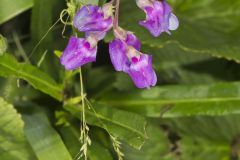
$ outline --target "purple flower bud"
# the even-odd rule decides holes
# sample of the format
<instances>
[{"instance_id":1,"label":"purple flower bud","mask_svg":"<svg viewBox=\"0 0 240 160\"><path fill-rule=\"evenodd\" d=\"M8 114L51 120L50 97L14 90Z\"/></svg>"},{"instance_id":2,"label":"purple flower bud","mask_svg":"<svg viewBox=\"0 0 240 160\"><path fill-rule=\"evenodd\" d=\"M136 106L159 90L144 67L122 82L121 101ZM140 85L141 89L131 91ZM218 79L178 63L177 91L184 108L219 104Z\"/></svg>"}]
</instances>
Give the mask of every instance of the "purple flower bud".
<instances>
[{"instance_id":1,"label":"purple flower bud","mask_svg":"<svg viewBox=\"0 0 240 160\"><path fill-rule=\"evenodd\" d=\"M93 36L91 35L86 39L74 37L73 36L71 37L65 50L64 50L62 55L60 59L61 64L65 66L65 69L70 70L72 70L78 68L83 65L87 63L92 62L96 60L97 46L97 39Z\"/></svg>"},{"instance_id":2,"label":"purple flower bud","mask_svg":"<svg viewBox=\"0 0 240 160\"><path fill-rule=\"evenodd\" d=\"M79 10L75 16L73 21L73 25L81 32L88 32L88 34L93 32L95 33L99 32L99 35L101 35L106 34L104 33L111 29L112 25L113 25L112 6L111 4L105 4L103 7L103 8L93 5L88 5L84 6ZM99 37L98 39L102 39L102 37L100 36Z\"/></svg>"},{"instance_id":3,"label":"purple flower bud","mask_svg":"<svg viewBox=\"0 0 240 160\"><path fill-rule=\"evenodd\" d=\"M137 39L135 35L129 32L125 35L125 39L124 40L122 34L116 31L115 35L119 35L117 37L122 39L116 39L109 43L109 49L111 61L116 71L122 71L126 73L131 77L135 84L138 88L148 88L152 86L156 85L157 79L156 73L154 71L152 67L152 57L149 55L141 53L138 49L140 49L140 43Z\"/></svg>"},{"instance_id":4,"label":"purple flower bud","mask_svg":"<svg viewBox=\"0 0 240 160\"><path fill-rule=\"evenodd\" d=\"M139 8L143 9L146 14L146 20L142 21L139 22L139 24L143 26L150 31L151 34L156 37L160 35L162 32L166 32L170 34L169 30L175 30L178 28L179 24L179 22L177 18L172 12L172 10L165 0L161 1L153 0L137 0L137 4Z\"/></svg>"}]
</instances>

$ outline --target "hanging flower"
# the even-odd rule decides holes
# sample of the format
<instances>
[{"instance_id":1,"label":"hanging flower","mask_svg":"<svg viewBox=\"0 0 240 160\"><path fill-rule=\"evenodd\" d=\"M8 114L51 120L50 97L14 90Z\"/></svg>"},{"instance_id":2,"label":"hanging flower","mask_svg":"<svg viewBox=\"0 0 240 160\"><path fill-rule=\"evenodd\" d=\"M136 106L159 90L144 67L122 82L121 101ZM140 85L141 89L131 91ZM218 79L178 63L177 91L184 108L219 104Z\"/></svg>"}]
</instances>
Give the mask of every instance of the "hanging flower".
<instances>
[{"instance_id":1,"label":"hanging flower","mask_svg":"<svg viewBox=\"0 0 240 160\"><path fill-rule=\"evenodd\" d=\"M130 32L127 32L121 29L117 31L116 30L115 34L117 38L111 42L110 41L109 48L109 49L111 61L116 71L122 71L128 74L138 88L148 88L152 86L156 85L157 79L156 73L155 72L152 67L152 59L151 55L144 54L139 51L140 49L140 43L136 37L135 35Z\"/></svg>"},{"instance_id":2,"label":"hanging flower","mask_svg":"<svg viewBox=\"0 0 240 160\"><path fill-rule=\"evenodd\" d=\"M156 0L137 0L137 3L138 7L142 9L146 14L146 19L142 21L139 22L139 24L149 30L152 35L156 37L160 35L162 32L166 32L169 34L170 34L170 30L175 30L178 28L179 24L178 18L172 13L172 10L168 3L164 0L160 1Z\"/></svg>"},{"instance_id":3,"label":"hanging flower","mask_svg":"<svg viewBox=\"0 0 240 160\"><path fill-rule=\"evenodd\" d=\"M90 35L89 37L85 39L83 38L79 38L72 36L70 39L66 48L63 52L62 56L60 57L60 61L63 66L64 64L65 69L68 70L72 70L78 68L83 65L87 63L92 62L96 60L97 46L97 39L93 36L95 35Z\"/></svg>"},{"instance_id":4,"label":"hanging flower","mask_svg":"<svg viewBox=\"0 0 240 160\"><path fill-rule=\"evenodd\" d=\"M110 30L113 24L113 17L112 12L113 14L112 6L113 8L112 4L108 3L102 7L102 8L95 5L87 5L82 7L76 14L73 21L73 25L81 32L86 32L86 36L88 36L90 34L96 34L97 39L101 40L102 39L103 39L107 31Z\"/></svg>"},{"instance_id":5,"label":"hanging flower","mask_svg":"<svg viewBox=\"0 0 240 160\"><path fill-rule=\"evenodd\" d=\"M132 57L129 68L127 72L134 82L137 87L140 88L150 88L150 86L155 86L157 82L157 77L155 72L152 67L152 57L151 55L143 54L141 53L138 57L136 56Z\"/></svg>"}]
</instances>

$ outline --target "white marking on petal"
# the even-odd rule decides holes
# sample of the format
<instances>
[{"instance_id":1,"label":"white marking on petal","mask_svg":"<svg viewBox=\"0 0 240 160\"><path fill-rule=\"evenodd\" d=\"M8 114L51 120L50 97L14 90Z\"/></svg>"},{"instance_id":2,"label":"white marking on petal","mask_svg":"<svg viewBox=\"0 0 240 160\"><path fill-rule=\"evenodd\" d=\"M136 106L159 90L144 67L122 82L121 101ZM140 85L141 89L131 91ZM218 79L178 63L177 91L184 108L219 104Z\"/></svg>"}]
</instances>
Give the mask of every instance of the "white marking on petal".
<instances>
[{"instance_id":1,"label":"white marking on petal","mask_svg":"<svg viewBox=\"0 0 240 160\"><path fill-rule=\"evenodd\" d=\"M179 22L177 17L172 13L171 12L169 19L169 30L176 30L179 26Z\"/></svg>"}]
</instances>

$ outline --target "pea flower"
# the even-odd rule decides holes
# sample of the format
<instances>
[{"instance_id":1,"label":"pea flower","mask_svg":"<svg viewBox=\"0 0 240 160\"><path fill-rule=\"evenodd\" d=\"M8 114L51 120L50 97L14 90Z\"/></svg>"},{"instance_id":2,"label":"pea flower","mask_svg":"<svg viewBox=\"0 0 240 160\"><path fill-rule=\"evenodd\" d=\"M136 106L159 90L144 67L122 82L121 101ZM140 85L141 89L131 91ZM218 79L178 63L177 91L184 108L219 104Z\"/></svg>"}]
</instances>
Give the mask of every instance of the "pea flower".
<instances>
[{"instance_id":1,"label":"pea flower","mask_svg":"<svg viewBox=\"0 0 240 160\"><path fill-rule=\"evenodd\" d=\"M74 17L73 24L80 32L84 32L86 33L86 37L91 34L95 34L98 40L99 40L103 39L107 31L110 30L113 24L113 7L111 3L106 3L102 8L98 6L94 5L88 5L84 6L78 11Z\"/></svg>"},{"instance_id":2,"label":"pea flower","mask_svg":"<svg viewBox=\"0 0 240 160\"><path fill-rule=\"evenodd\" d=\"M136 0L138 7L142 9L146 14L146 19L142 21L139 22L139 24L149 30L152 35L156 37L157 37L163 32L167 32L169 35L170 33L169 29L170 30L175 30L178 28L179 24L178 18L172 13L172 10L168 3L164 0L160 1L156 0Z\"/></svg>"},{"instance_id":3,"label":"pea flower","mask_svg":"<svg viewBox=\"0 0 240 160\"><path fill-rule=\"evenodd\" d=\"M156 74L152 67L152 56L150 55L144 54L139 51L140 49L140 43L139 41L133 33L124 31L125 30L120 29L120 32L119 30L115 32L115 36L118 37L112 41L109 45L109 49L111 61L116 71L122 71L128 74L138 88L150 88L150 86L152 86L156 85L157 79L157 78Z\"/></svg>"},{"instance_id":4,"label":"pea flower","mask_svg":"<svg viewBox=\"0 0 240 160\"><path fill-rule=\"evenodd\" d=\"M70 39L66 48L63 52L62 56L60 57L60 61L63 66L64 64L65 69L68 70L72 70L78 68L83 65L87 63L92 62L96 60L97 48L97 40L95 36L93 35L88 35L90 36L85 39L86 38L79 38L72 36Z\"/></svg>"}]
</instances>

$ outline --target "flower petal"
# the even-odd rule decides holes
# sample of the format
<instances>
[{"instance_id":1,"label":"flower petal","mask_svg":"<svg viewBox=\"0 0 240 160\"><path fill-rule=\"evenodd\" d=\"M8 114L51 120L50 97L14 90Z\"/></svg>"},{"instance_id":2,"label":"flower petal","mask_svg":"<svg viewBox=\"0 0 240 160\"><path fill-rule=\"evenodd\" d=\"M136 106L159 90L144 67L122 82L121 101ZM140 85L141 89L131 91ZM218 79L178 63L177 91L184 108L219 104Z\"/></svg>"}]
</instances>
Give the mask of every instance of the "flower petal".
<instances>
[{"instance_id":1,"label":"flower petal","mask_svg":"<svg viewBox=\"0 0 240 160\"><path fill-rule=\"evenodd\" d=\"M126 37L125 41L128 45L132 46L137 50L139 51L141 46L141 43L140 42L134 34L130 32L128 32Z\"/></svg>"},{"instance_id":2,"label":"flower petal","mask_svg":"<svg viewBox=\"0 0 240 160\"><path fill-rule=\"evenodd\" d=\"M176 30L179 26L179 22L177 17L172 13L171 12L169 19L169 30Z\"/></svg>"},{"instance_id":3,"label":"flower petal","mask_svg":"<svg viewBox=\"0 0 240 160\"><path fill-rule=\"evenodd\" d=\"M158 37L162 32L165 32L170 33L169 30L176 30L178 27L178 23L179 23L177 18L173 13L172 15L172 10L170 6L165 0L161 1L153 0L149 6L149 3L142 3L141 2L140 8L143 9L146 14L146 19L144 20L139 22L139 24L149 30L149 31L154 37ZM146 6L142 6L145 5L146 4Z\"/></svg>"},{"instance_id":4,"label":"flower petal","mask_svg":"<svg viewBox=\"0 0 240 160\"><path fill-rule=\"evenodd\" d=\"M115 70L120 71L125 71L127 67L127 64L128 60L126 55L126 51L127 47L125 43L122 41L118 39L116 39L111 42L110 41L109 48L110 58L113 65L115 69Z\"/></svg>"},{"instance_id":5,"label":"flower petal","mask_svg":"<svg viewBox=\"0 0 240 160\"><path fill-rule=\"evenodd\" d=\"M60 57L60 61L63 66L64 64L65 69L70 70L72 70L78 68L83 65L87 63L92 62L96 60L97 46L96 46L92 48L90 44L86 39L74 37L71 37L68 44L66 48L63 52L62 56Z\"/></svg>"},{"instance_id":6,"label":"flower petal","mask_svg":"<svg viewBox=\"0 0 240 160\"><path fill-rule=\"evenodd\" d=\"M103 10L99 7L94 5L86 5L88 6L83 6L77 13L74 18L73 23L73 24L78 30L82 32L91 31L108 31L112 26L113 20L112 16L106 17L105 18Z\"/></svg>"},{"instance_id":7,"label":"flower petal","mask_svg":"<svg viewBox=\"0 0 240 160\"><path fill-rule=\"evenodd\" d=\"M157 77L155 72L152 67L152 56L144 54L141 54L140 58L136 63L135 59L134 61L130 66L128 72L127 72L132 79L135 84L138 88L150 88L150 86L155 86L157 81Z\"/></svg>"}]
</instances>

